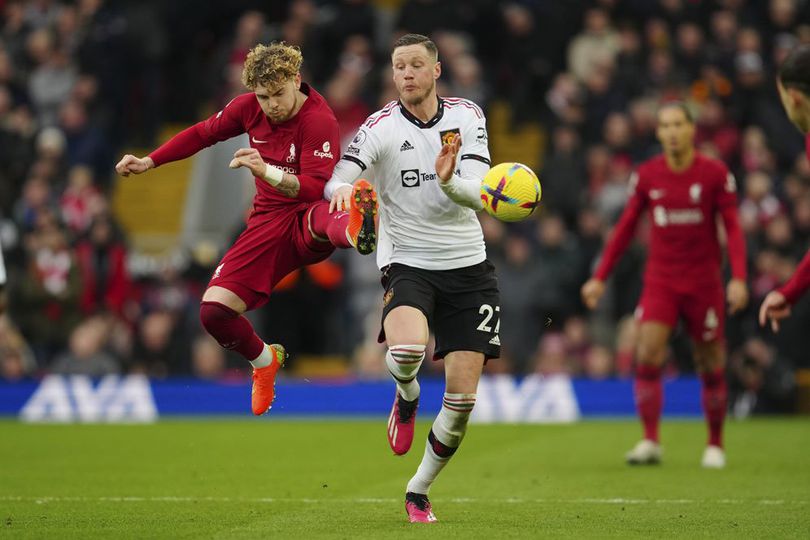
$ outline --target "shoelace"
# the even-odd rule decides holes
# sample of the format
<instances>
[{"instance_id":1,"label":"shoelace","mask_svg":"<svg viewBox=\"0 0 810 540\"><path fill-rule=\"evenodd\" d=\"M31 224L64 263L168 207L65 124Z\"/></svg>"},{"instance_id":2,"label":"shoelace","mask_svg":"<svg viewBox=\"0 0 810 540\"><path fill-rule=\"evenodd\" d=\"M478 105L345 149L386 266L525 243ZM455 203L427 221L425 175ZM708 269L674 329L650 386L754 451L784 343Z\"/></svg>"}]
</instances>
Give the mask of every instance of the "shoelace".
<instances>
[{"instance_id":1,"label":"shoelace","mask_svg":"<svg viewBox=\"0 0 810 540\"><path fill-rule=\"evenodd\" d=\"M412 503L417 506L420 511L426 511L429 505L429 501L426 495L409 492L406 495L406 500Z\"/></svg>"},{"instance_id":2,"label":"shoelace","mask_svg":"<svg viewBox=\"0 0 810 540\"><path fill-rule=\"evenodd\" d=\"M406 423L411 420L417 407L418 403L418 399L411 402L405 400L400 396L398 399L398 405L399 417L400 423Z\"/></svg>"}]
</instances>

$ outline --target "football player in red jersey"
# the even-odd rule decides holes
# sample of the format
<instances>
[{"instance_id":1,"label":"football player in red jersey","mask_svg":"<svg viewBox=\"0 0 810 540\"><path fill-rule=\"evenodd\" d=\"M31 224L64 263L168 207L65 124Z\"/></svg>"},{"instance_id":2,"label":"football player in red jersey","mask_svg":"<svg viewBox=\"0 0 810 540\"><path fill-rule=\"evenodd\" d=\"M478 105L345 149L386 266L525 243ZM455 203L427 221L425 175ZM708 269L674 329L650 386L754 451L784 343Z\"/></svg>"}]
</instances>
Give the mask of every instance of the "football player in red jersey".
<instances>
[{"instance_id":1,"label":"football player in red jersey","mask_svg":"<svg viewBox=\"0 0 810 540\"><path fill-rule=\"evenodd\" d=\"M709 429L709 440L702 459L703 467L720 468L726 464L721 435L727 404L724 329L725 311L721 267L722 258L716 220L718 214L725 225L732 276L726 290L730 313L739 312L747 303L745 240L738 219L735 180L723 163L700 154L694 148L695 125L688 109L682 102L667 103L658 111L657 135L665 152L639 165L630 182L631 194L623 213L609 240L593 277L584 284L581 292L585 304L592 309L604 293L606 279L632 239L639 218L646 209L652 224L642 295L636 313L640 325L636 356L635 397L645 436L625 457L630 464L658 463L661 457L658 430L663 400L661 376L669 339L680 317L694 342L694 357L702 382L702 402Z\"/></svg>"},{"instance_id":2,"label":"football player in red jersey","mask_svg":"<svg viewBox=\"0 0 810 540\"><path fill-rule=\"evenodd\" d=\"M267 302L273 288L282 278L295 269L324 260L337 248L356 247L363 255L373 251L376 241L374 218L376 211L376 195L368 182L362 179L355 182L348 212L329 213L329 202L324 199L324 188L340 155L339 129L335 116L323 97L301 80L300 67L303 60L300 49L281 43L258 45L246 57L241 80L251 92L237 96L215 115L181 132L146 157L124 156L116 166L116 171L123 176L140 173L169 162L184 159L213 144L244 133L249 135L251 148L239 149L230 164L231 168L248 167L255 176L256 193L246 229L224 256L210 281L201 303L200 315L203 326L224 348L235 350L253 365L252 410L257 415L265 413L272 406L276 373L287 355L281 344L266 345L255 333L250 323L242 314Z\"/></svg>"},{"instance_id":3,"label":"football player in red jersey","mask_svg":"<svg viewBox=\"0 0 810 540\"><path fill-rule=\"evenodd\" d=\"M810 45L805 44L794 48L780 65L777 83L782 103L789 118L806 137L806 153L810 161ZM804 257L792 277L783 286L767 295L760 308L759 321L762 326L770 319L772 330L778 332L780 320L789 316L791 307L810 287L810 250Z\"/></svg>"}]
</instances>

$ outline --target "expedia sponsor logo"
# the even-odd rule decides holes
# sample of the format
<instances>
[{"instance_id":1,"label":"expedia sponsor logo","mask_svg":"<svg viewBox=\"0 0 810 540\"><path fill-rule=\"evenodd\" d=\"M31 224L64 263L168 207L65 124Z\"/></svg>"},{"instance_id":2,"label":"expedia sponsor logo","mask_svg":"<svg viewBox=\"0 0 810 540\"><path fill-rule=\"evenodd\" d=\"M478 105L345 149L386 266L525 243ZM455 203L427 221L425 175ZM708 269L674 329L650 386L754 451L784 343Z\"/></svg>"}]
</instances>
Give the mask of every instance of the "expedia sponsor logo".
<instances>
[{"instance_id":1,"label":"expedia sponsor logo","mask_svg":"<svg viewBox=\"0 0 810 540\"><path fill-rule=\"evenodd\" d=\"M441 143L444 145L447 144L451 144L454 140L456 136L460 136L460 130L457 128L453 129L441 131L440 132Z\"/></svg>"},{"instance_id":2,"label":"expedia sponsor logo","mask_svg":"<svg viewBox=\"0 0 810 540\"><path fill-rule=\"evenodd\" d=\"M418 187L420 184L420 174L418 169L413 169L409 170L401 170L401 181L403 187Z\"/></svg>"},{"instance_id":3,"label":"expedia sponsor logo","mask_svg":"<svg viewBox=\"0 0 810 540\"><path fill-rule=\"evenodd\" d=\"M653 209L653 220L658 227L665 227L671 225L688 225L699 224L703 222L703 214L701 210L697 209L678 209L668 210L662 206L655 206Z\"/></svg>"},{"instance_id":4,"label":"expedia sponsor logo","mask_svg":"<svg viewBox=\"0 0 810 540\"><path fill-rule=\"evenodd\" d=\"M321 158L326 158L333 159L333 155L330 150L331 147L329 142L323 142L322 151L316 150L313 152L314 156Z\"/></svg>"}]
</instances>

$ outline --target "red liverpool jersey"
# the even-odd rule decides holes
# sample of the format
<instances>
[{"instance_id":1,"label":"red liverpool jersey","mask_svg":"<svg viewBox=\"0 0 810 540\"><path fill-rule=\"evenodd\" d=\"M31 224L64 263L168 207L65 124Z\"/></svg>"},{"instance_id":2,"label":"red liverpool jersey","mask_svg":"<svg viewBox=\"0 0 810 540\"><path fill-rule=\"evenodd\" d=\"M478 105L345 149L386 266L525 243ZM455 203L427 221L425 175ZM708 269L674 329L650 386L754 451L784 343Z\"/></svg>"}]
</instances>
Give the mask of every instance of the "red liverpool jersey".
<instances>
[{"instance_id":1,"label":"red liverpool jersey","mask_svg":"<svg viewBox=\"0 0 810 540\"><path fill-rule=\"evenodd\" d=\"M639 165L630 182L631 195L619 222L616 226L594 276L605 280L633 237L636 224L643 211L647 210L652 224L645 275L645 284L664 283L682 290L688 290L721 283L721 252L716 220L717 214L722 217L728 235L728 248L733 278L746 279L746 261L744 237L737 216L735 180L723 163L696 153L692 165L684 171L674 172L669 168L663 154Z\"/></svg>"},{"instance_id":2,"label":"red liverpool jersey","mask_svg":"<svg viewBox=\"0 0 810 540\"><path fill-rule=\"evenodd\" d=\"M792 304L796 302L800 296L810 288L810 252L809 250L800 263L797 269L789 281L778 290L785 296L788 303ZM807 159L810 160L810 132L806 137L806 151Z\"/></svg>"},{"instance_id":3,"label":"red liverpool jersey","mask_svg":"<svg viewBox=\"0 0 810 540\"><path fill-rule=\"evenodd\" d=\"M321 95L303 82L300 90L309 97L294 117L280 124L272 124L261 108L254 93L246 93L236 97L220 111L206 120L188 128L150 154L156 166L188 157L201 149L246 132L250 139L250 146L257 149L265 162L297 176L301 185L298 197L294 199L285 196L259 177L255 179L257 192L254 201L254 214L258 215L305 202L311 202L323 199L323 190L340 155L339 127L333 112Z\"/></svg>"}]
</instances>

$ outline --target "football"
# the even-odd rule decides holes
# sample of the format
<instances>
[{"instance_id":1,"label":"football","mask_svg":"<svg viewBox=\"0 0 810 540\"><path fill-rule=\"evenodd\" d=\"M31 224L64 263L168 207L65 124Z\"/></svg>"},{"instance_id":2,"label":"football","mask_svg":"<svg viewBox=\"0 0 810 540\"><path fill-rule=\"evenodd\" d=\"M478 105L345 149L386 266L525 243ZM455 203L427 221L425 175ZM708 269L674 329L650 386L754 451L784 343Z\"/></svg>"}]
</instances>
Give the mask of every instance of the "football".
<instances>
[{"instance_id":1,"label":"football","mask_svg":"<svg viewBox=\"0 0 810 540\"><path fill-rule=\"evenodd\" d=\"M513 222L525 219L533 213L539 204L542 191L538 176L528 167L519 163L508 162L499 164L491 168L483 179L481 187L481 197L484 209L491 215L502 221Z\"/></svg>"}]
</instances>

